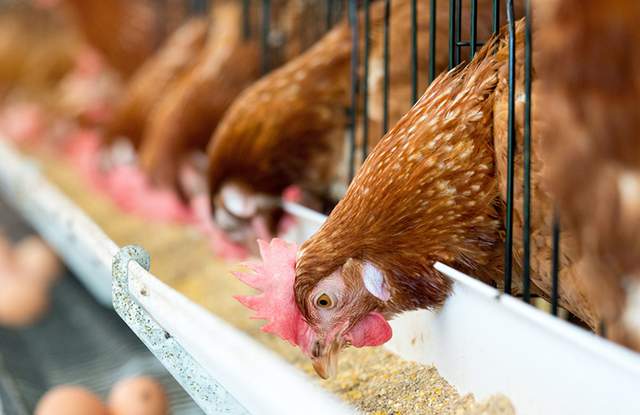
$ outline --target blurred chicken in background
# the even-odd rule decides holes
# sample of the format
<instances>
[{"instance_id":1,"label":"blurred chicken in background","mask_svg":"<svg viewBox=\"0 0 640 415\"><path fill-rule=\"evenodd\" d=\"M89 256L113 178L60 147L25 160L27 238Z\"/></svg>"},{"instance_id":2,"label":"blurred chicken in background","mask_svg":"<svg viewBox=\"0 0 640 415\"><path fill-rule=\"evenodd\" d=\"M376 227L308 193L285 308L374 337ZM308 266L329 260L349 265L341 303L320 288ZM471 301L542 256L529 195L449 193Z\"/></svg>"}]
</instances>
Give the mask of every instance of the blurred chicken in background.
<instances>
[{"instance_id":1,"label":"blurred chicken in background","mask_svg":"<svg viewBox=\"0 0 640 415\"><path fill-rule=\"evenodd\" d=\"M584 266L580 267L579 275L588 285L598 311L603 317L608 337L640 350L640 237L640 112L640 3L633 0L566 0L557 2L556 7L544 16L537 42L540 46L539 67L540 79L544 81L544 110L549 120L549 131L545 140L545 158L548 163L549 188L557 200L565 229L575 235L579 252L584 258Z\"/></svg>"},{"instance_id":2,"label":"blurred chicken in background","mask_svg":"<svg viewBox=\"0 0 640 415\"><path fill-rule=\"evenodd\" d=\"M81 41L67 25L63 16L59 13L51 13L31 7L28 3L10 3L0 6L0 97L2 101L0 112L0 129L4 137L24 146L34 146L48 131L55 118L54 114L59 108L60 85L75 66L77 56L81 48Z\"/></svg>"},{"instance_id":3,"label":"blurred chicken in background","mask_svg":"<svg viewBox=\"0 0 640 415\"><path fill-rule=\"evenodd\" d=\"M532 59L534 70L532 75L531 164L531 258L531 273L534 293L540 295L549 301L552 291L551 261L552 249L552 226L554 218L554 202L544 175L549 167L549 160L545 158L543 147L545 137L549 134L549 112L541 93L541 82L536 71L540 51L545 44L537 41L533 53ZM524 90L525 70L525 22L520 20L516 27L516 62L515 93L516 99L514 111L516 138L514 165L514 201L513 252L514 260L513 275L515 285L513 289L515 294L522 293L523 237L524 208L523 203L523 184L524 170L523 165L525 94ZM566 232L562 234L560 251L559 304L576 316L594 330L598 327L599 317L581 274L582 260L577 248L575 238L571 233ZM495 101L493 130L496 155L496 174L499 185L502 206L506 207L507 196L508 138L509 89L508 80L508 64L499 69ZM498 52L499 59L506 62L509 54L507 36L503 35L502 44ZM536 7L534 11L538 19L548 8ZM539 18L536 23L535 34L537 40L538 28L545 23ZM496 285L502 285L501 276L497 276Z\"/></svg>"},{"instance_id":4,"label":"blurred chicken in background","mask_svg":"<svg viewBox=\"0 0 640 415\"><path fill-rule=\"evenodd\" d=\"M167 27L167 22L162 4L153 0L60 0L59 2L71 12L75 22L87 41L104 56L107 62L120 73L123 78L131 76L144 61L149 58L172 28Z\"/></svg>"},{"instance_id":5,"label":"blurred chicken in background","mask_svg":"<svg viewBox=\"0 0 640 415\"><path fill-rule=\"evenodd\" d=\"M128 83L125 91L115 110L114 117L108 125L105 137L106 145L119 140L128 140L134 148L139 148L147 118L171 83L193 65L207 38L208 18L194 18L187 21L173 33L159 51L148 59L136 72Z\"/></svg>"},{"instance_id":6,"label":"blurred chicken in background","mask_svg":"<svg viewBox=\"0 0 640 415\"><path fill-rule=\"evenodd\" d=\"M263 17L258 12L265 12L260 8L242 9L240 1L220 2L213 7L212 26L205 45L194 65L169 88L150 115L144 134L140 155L140 166L150 177L155 185L166 186L178 190L184 198L189 192L180 182L180 172L184 166L197 170L203 181L206 162L204 152L213 132L229 106L242 90L259 78L263 71L271 69L299 54L306 46L300 33L304 27L318 27L319 23L309 20L308 9L315 9L302 0L281 0L271 3L270 30L266 42L266 50L261 50L260 32L264 27Z\"/></svg>"},{"instance_id":7,"label":"blurred chicken in background","mask_svg":"<svg viewBox=\"0 0 640 415\"><path fill-rule=\"evenodd\" d=\"M178 169L182 164L187 162L191 151L203 151L213 131L222 115L234 98L248 85L260 76L260 50L257 36L246 38L243 32L243 10L240 2L223 2L213 7L211 26L204 45L198 55L194 57L194 64L187 70L168 88L149 114L140 150L140 165L155 185L178 189Z\"/></svg>"},{"instance_id":8,"label":"blurred chicken in background","mask_svg":"<svg viewBox=\"0 0 640 415\"><path fill-rule=\"evenodd\" d=\"M328 202L333 205L344 193L348 171L346 138L347 112L350 104L351 32L347 22L342 22L308 51L247 89L231 106L209 143L209 183L215 217L218 224L237 240L253 244L257 233L263 236L276 231L281 214L278 201L282 192L292 184L302 187L304 203L317 208ZM409 0L398 0L391 3L390 36L390 122L395 122L411 105L410 27L407 23L411 10ZM370 120L374 126L382 120L383 84L383 40L384 2L378 2L371 5L370 106ZM448 58L448 4L439 1L437 12L437 39L436 70L445 69ZM429 39L429 3L421 0L418 4L418 39ZM481 0L483 13L478 15L478 35L487 37L491 29L490 2ZM418 47L418 62L428 62L428 48ZM371 147L380 137L380 128L371 128ZM426 71L420 70L419 88L427 84ZM364 18L360 12L359 28L364 28ZM462 30L462 36L468 36L468 31ZM470 10L464 9L463 14L468 16ZM363 29L359 41L363 43Z\"/></svg>"},{"instance_id":9,"label":"blurred chicken in background","mask_svg":"<svg viewBox=\"0 0 640 415\"><path fill-rule=\"evenodd\" d=\"M65 28L62 16L31 8L26 4L17 3L0 7L0 94L5 95L11 91L30 96L38 95L44 92L49 92L68 72L73 66L75 54L80 44L73 32Z\"/></svg>"}]
</instances>

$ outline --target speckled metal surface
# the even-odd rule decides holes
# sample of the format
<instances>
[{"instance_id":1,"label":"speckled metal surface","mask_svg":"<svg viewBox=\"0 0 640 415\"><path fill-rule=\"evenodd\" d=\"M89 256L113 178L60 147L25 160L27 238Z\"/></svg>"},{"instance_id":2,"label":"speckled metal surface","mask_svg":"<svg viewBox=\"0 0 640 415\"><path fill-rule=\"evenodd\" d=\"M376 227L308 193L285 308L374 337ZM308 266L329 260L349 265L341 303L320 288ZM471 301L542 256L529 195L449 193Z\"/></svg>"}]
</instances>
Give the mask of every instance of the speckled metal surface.
<instances>
[{"instance_id":1,"label":"speckled metal surface","mask_svg":"<svg viewBox=\"0 0 640 415\"><path fill-rule=\"evenodd\" d=\"M172 336L156 323L134 299L130 294L128 289L129 263L135 261L148 272L150 265L149 255L140 246L125 246L114 256L112 269L113 275L113 302L115 310L133 331L162 363L207 414L226 414L239 415L248 413L236 399L232 396L195 361Z\"/></svg>"}]
</instances>

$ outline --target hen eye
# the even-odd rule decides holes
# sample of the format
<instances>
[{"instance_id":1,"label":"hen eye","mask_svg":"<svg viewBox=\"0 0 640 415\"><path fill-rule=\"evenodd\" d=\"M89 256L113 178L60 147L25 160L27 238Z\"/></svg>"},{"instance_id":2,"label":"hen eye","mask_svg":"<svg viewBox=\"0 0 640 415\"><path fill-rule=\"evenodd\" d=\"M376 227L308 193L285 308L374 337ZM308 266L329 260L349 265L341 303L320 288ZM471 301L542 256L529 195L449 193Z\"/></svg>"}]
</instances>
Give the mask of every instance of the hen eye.
<instances>
[{"instance_id":1,"label":"hen eye","mask_svg":"<svg viewBox=\"0 0 640 415\"><path fill-rule=\"evenodd\" d=\"M332 308L334 305L334 301L328 294L324 293L317 297L315 302L318 307L320 308L327 309Z\"/></svg>"}]
</instances>

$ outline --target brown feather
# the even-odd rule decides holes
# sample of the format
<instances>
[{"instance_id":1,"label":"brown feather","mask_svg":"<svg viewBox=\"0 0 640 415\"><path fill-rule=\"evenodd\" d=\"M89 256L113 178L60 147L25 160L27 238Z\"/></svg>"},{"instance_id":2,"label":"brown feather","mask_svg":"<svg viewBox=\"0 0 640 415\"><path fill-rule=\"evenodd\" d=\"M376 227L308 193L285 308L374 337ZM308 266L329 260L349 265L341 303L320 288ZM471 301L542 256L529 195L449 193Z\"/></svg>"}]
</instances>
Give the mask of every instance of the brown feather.
<instances>
[{"instance_id":1,"label":"brown feather","mask_svg":"<svg viewBox=\"0 0 640 415\"><path fill-rule=\"evenodd\" d=\"M346 113L351 103L350 85L351 33L344 21L307 52L253 85L238 98L225 116L209 145L210 169L209 173L212 201L225 182L239 181L255 192L279 196L283 189L292 184L300 185L305 192L328 203L335 203L345 192L347 181ZM411 10L409 0L392 1L390 20L390 123L394 123L410 108L411 96L410 45L411 31L407 23ZM370 149L379 141L383 90L383 32L384 2L378 2L371 5L371 25L369 143ZM447 63L448 23L448 4L439 1L436 16L438 32L437 39L436 70L444 69ZM429 36L429 1L418 1L418 38L421 43ZM418 89L423 89L427 85L426 72L422 65L429 60L428 47L418 47L419 72ZM478 18L479 37L490 33L491 19L489 13L481 12ZM478 10L489 10L489 0L482 0ZM361 130L357 132L356 145L359 150L362 143ZM463 13L468 16L470 10L465 6ZM467 34L469 28L463 28L463 37ZM360 28L365 23L360 14Z\"/></svg>"},{"instance_id":2,"label":"brown feather","mask_svg":"<svg viewBox=\"0 0 640 415\"><path fill-rule=\"evenodd\" d=\"M213 8L212 27L204 46L192 67L171 85L149 116L140 151L140 162L143 169L158 184L176 186L177 170L184 156L188 156L188 151L203 150L209 140L211 133L234 98L251 82L259 76L260 66L258 42L254 39L247 40L243 38L241 22L242 10L240 3L234 2L226 2Z\"/></svg>"},{"instance_id":3,"label":"brown feather","mask_svg":"<svg viewBox=\"0 0 640 415\"><path fill-rule=\"evenodd\" d=\"M494 272L485 268L491 262L499 228L495 210L496 191L491 141L492 93L497 81L496 72L498 61L493 57L491 44L484 48L468 67L441 75L430 86L419 101L381 141L367 159L342 199L319 231L302 246L296 269L296 297L299 307L304 308L310 288L344 264L351 258L370 261L383 272L391 289L391 300L385 304L384 312L396 312L437 306L443 302L450 290L450 282L432 268L435 261L442 261L472 274Z\"/></svg>"},{"instance_id":4,"label":"brown feather","mask_svg":"<svg viewBox=\"0 0 640 415\"><path fill-rule=\"evenodd\" d=\"M135 148L139 147L147 118L158 101L171 83L194 63L197 55L203 46L207 35L207 22L205 18L195 18L186 22L169 37L165 45L139 68L128 83L127 88L116 109L112 120L107 127L106 142L110 143L120 137L124 137L131 141Z\"/></svg>"}]
</instances>

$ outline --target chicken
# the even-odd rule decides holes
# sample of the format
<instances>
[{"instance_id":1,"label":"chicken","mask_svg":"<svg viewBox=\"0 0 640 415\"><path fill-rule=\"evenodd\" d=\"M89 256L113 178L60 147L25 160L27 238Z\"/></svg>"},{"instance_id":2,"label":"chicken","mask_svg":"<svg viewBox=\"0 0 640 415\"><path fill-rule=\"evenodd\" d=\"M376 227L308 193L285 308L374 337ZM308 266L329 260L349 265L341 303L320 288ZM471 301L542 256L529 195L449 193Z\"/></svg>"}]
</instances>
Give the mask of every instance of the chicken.
<instances>
[{"instance_id":1,"label":"chicken","mask_svg":"<svg viewBox=\"0 0 640 415\"><path fill-rule=\"evenodd\" d=\"M467 67L442 74L431 84L418 102L377 145L362 166L342 199L320 229L298 251L276 240L269 245L261 244L264 264L256 269L257 275L239 275L246 282L264 292L260 296L239 299L257 312L256 317L271 320L264 330L275 333L297 345L311 358L318 374L326 378L334 373L339 351L350 344L356 347L381 344L390 338L391 330L386 321L397 313L420 308L435 308L443 303L451 289L451 282L432 267L437 260L487 280L499 271L500 256L496 257L500 226L496 204L497 190L494 169L491 126L492 122L493 92L497 82L497 69L501 63L493 53L494 43L488 43Z\"/></svg>"},{"instance_id":2,"label":"chicken","mask_svg":"<svg viewBox=\"0 0 640 415\"><path fill-rule=\"evenodd\" d=\"M635 315L630 309L637 300L640 271L640 142L638 134L640 125L640 3L632 0L595 1L566 0L557 3L557 7L550 12L540 30L539 76L543 83L550 129L545 143L545 155L549 165L546 172L550 190L557 199L565 230L575 235L579 251L586 262L579 275L588 285L598 311L602 315L609 337L640 350L640 326L636 308Z\"/></svg>"},{"instance_id":3,"label":"chicken","mask_svg":"<svg viewBox=\"0 0 640 415\"><path fill-rule=\"evenodd\" d=\"M21 4L3 6L0 15L0 95L18 90L21 95L31 98L38 98L51 92L73 65L74 56L79 46L79 41L70 30L65 29L64 23L59 15L43 12Z\"/></svg>"},{"instance_id":4,"label":"chicken","mask_svg":"<svg viewBox=\"0 0 640 415\"><path fill-rule=\"evenodd\" d=\"M140 151L141 166L156 185L174 187L186 198L186 192L180 180L181 171L186 164L189 168L198 167L192 162L193 154L203 154L211 136L226 110L242 90L253 82L261 75L264 65L274 67L300 53L305 45L299 33L319 25L309 21L309 10L314 11L317 7L309 7L304 0L280 0L272 3L271 24L267 55L261 55L259 32L263 23L258 17L259 8L252 8L249 17L251 35L247 39L241 24L242 12L239 2L222 2L213 9L213 29L197 63L173 85L151 114L145 130L144 143ZM204 170L199 172L204 177Z\"/></svg>"},{"instance_id":5,"label":"chicken","mask_svg":"<svg viewBox=\"0 0 640 415\"><path fill-rule=\"evenodd\" d=\"M540 48L536 46L533 52L532 60L534 68L532 76L531 194L531 226L530 230L531 252L531 277L534 291L547 299L551 298L552 288L551 268L552 240L552 224L554 216L554 203L545 174L549 166L548 160L543 151L544 140L550 131L547 102L541 95L541 81L535 72ZM522 292L521 281L523 262L523 236L522 232L524 219L523 200L523 147L525 101L524 96L524 53L525 25L523 20L516 24L516 103L514 116L516 127L516 146L514 162L514 203L513 248L514 262L513 273L515 285L514 292ZM575 238L571 232L562 232L560 245L559 304L576 316L591 328L596 329L599 323L599 317L581 274L585 264L577 248ZM494 145L496 153L496 175L499 185L501 200L506 203L507 193L508 104L508 64L499 69L494 110ZM498 58L502 61L507 62L509 50L505 37L498 52ZM544 27L544 20L539 20L534 33L535 45L545 45L538 38L538 26ZM536 12L542 13L547 9L537 8ZM502 284L501 280L496 282Z\"/></svg>"},{"instance_id":6,"label":"chicken","mask_svg":"<svg viewBox=\"0 0 640 415\"><path fill-rule=\"evenodd\" d=\"M292 181L297 176L320 170L306 164L314 154L324 154L329 143L340 141L341 129L336 130L336 125L342 127L346 121L344 109L348 99L348 72L350 49L350 35L347 25L342 25L326 36L300 57L265 77L241 94L229 109L212 137L209 146L209 187L215 201L215 213L218 225L227 230L234 239L244 238L244 228L238 236L225 223L223 217L226 213L250 220L258 210L265 209L269 215L273 213L275 199ZM252 192L252 187L260 189L264 196L257 196L245 201L243 194ZM221 201L217 193L233 198L235 193L240 197L239 204L229 200ZM240 183L240 178L251 180L250 184ZM267 225L271 229L276 223L272 222ZM327 136L334 136L333 140L326 140ZM286 152L288 157L280 157Z\"/></svg>"},{"instance_id":7,"label":"chicken","mask_svg":"<svg viewBox=\"0 0 640 415\"><path fill-rule=\"evenodd\" d=\"M209 145L209 185L217 223L236 240L253 241L256 233L251 230L256 221L262 223L261 227L274 232L280 215L277 200L284 189L291 185L298 185L303 189L307 203L317 205L328 200L333 203L342 196L341 188L346 187L347 170L345 141L346 115L350 102L351 33L347 23L343 21L305 53L253 85L236 100L222 120ZM390 121L394 122L406 111L410 102L410 28L407 23L410 12L410 0L392 1L390 28L392 60L390 74L390 89L393 97L390 101ZM377 109L382 103L382 62L383 56L382 35L384 4L380 2L371 6L371 76L369 80L372 106L370 122L380 122L383 114ZM443 69L447 62L448 24L448 4L440 1L437 12L438 42L436 59L437 69ZM418 6L418 39L427 38L429 31L428 2L423 1ZM479 33L489 33L490 19L487 13L479 13ZM419 48L419 62L428 62L427 48ZM378 140L377 130L372 129L371 146ZM490 10L489 1L483 1L479 10ZM426 75L419 78L421 86L426 84ZM360 13L360 28L365 21Z\"/></svg>"},{"instance_id":8,"label":"chicken","mask_svg":"<svg viewBox=\"0 0 640 415\"><path fill-rule=\"evenodd\" d=\"M163 13L156 2L152 0L64 0L63 4L67 6L79 28L88 42L105 56L107 61L125 78L129 77L153 52L165 36L164 29L168 32L172 28L164 28L163 21Z\"/></svg>"},{"instance_id":9,"label":"chicken","mask_svg":"<svg viewBox=\"0 0 640 415\"><path fill-rule=\"evenodd\" d=\"M141 142L145 124L150 113L174 80L191 67L202 49L206 39L208 26L206 18L193 18L186 22L171 35L161 49L152 56L138 69L129 82L125 93L115 110L114 117L107 127L106 142L111 143L124 138L130 141L134 148L138 148Z\"/></svg>"},{"instance_id":10,"label":"chicken","mask_svg":"<svg viewBox=\"0 0 640 415\"><path fill-rule=\"evenodd\" d=\"M147 173L156 185L178 188L179 167L188 160L191 151L203 151L216 125L231 102L246 86L259 77L260 71L260 49L256 38L244 39L242 27L242 8L240 2L225 2L213 8L212 27L205 44L193 66L174 83L150 113L139 155L141 168Z\"/></svg>"}]
</instances>

